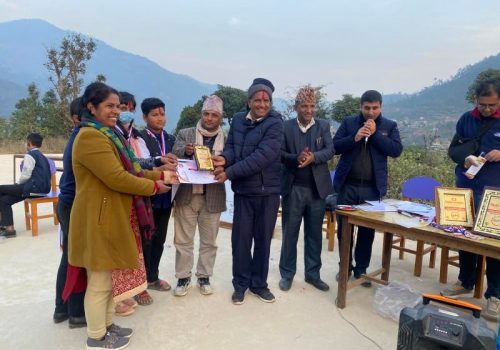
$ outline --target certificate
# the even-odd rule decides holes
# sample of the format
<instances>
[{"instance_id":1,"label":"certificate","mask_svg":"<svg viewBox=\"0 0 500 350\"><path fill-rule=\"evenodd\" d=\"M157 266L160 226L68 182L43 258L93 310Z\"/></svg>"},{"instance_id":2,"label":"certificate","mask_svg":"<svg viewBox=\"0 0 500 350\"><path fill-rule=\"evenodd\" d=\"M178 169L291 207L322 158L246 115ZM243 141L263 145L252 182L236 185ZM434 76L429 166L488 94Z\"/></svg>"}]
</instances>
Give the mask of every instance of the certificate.
<instances>
[{"instance_id":1,"label":"certificate","mask_svg":"<svg viewBox=\"0 0 500 350\"><path fill-rule=\"evenodd\" d=\"M209 148L205 146L195 146L194 150L194 154L198 170L205 171L213 171L214 169L211 152Z\"/></svg>"},{"instance_id":2,"label":"certificate","mask_svg":"<svg viewBox=\"0 0 500 350\"><path fill-rule=\"evenodd\" d=\"M179 181L182 185L183 183L192 184L210 184L218 182L214 178L213 171L202 171L198 170L196 162L194 160L178 159L177 173Z\"/></svg>"},{"instance_id":3,"label":"certificate","mask_svg":"<svg viewBox=\"0 0 500 350\"><path fill-rule=\"evenodd\" d=\"M436 220L439 225L455 225L467 227L473 227L474 222L473 194L471 189L456 188L436 187L435 194Z\"/></svg>"},{"instance_id":4,"label":"certificate","mask_svg":"<svg viewBox=\"0 0 500 350\"><path fill-rule=\"evenodd\" d=\"M478 214L473 231L478 234L498 239L500 239L500 188L489 187L485 187Z\"/></svg>"}]
</instances>

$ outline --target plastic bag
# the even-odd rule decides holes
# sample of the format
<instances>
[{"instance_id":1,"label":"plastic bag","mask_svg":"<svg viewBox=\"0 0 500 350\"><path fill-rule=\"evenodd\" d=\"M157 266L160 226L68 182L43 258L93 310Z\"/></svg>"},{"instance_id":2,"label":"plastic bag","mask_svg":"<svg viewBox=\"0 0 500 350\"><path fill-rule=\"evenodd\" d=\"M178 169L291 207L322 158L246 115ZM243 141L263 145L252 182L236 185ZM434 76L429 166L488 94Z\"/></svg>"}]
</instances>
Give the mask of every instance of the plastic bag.
<instances>
[{"instance_id":1,"label":"plastic bag","mask_svg":"<svg viewBox=\"0 0 500 350\"><path fill-rule=\"evenodd\" d=\"M392 282L385 286L379 286L376 291L373 304L374 310L376 313L384 317L392 319L398 323L401 310L406 307L414 307L423 301L420 293L412 289L408 285L397 282Z\"/></svg>"}]
</instances>

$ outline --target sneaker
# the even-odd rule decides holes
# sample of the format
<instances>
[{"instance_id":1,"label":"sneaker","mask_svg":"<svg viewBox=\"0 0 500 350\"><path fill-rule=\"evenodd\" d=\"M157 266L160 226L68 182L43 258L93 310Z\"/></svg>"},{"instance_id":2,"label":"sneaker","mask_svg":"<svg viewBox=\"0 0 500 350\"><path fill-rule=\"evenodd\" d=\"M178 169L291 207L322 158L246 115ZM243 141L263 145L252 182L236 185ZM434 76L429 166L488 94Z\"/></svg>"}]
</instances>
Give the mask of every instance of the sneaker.
<instances>
[{"instance_id":1,"label":"sneaker","mask_svg":"<svg viewBox=\"0 0 500 350\"><path fill-rule=\"evenodd\" d=\"M90 338L87 339L87 347L86 345L87 350L112 349L118 350L126 348L130 342L130 338L125 338L116 336L115 334L107 333L103 339L101 340Z\"/></svg>"},{"instance_id":2,"label":"sneaker","mask_svg":"<svg viewBox=\"0 0 500 350\"><path fill-rule=\"evenodd\" d=\"M253 294L257 296L260 300L267 303L271 303L275 302L275 298L274 296L268 288L265 288L258 291L252 291Z\"/></svg>"},{"instance_id":3,"label":"sneaker","mask_svg":"<svg viewBox=\"0 0 500 350\"><path fill-rule=\"evenodd\" d=\"M490 321L496 322L500 322L500 300L495 297L491 297L487 299L487 304L486 308L483 312L482 314L484 318Z\"/></svg>"},{"instance_id":4,"label":"sneaker","mask_svg":"<svg viewBox=\"0 0 500 350\"><path fill-rule=\"evenodd\" d=\"M5 230L0 231L0 237L11 238L13 238L17 236L17 235L15 230L9 230L5 229Z\"/></svg>"},{"instance_id":5,"label":"sneaker","mask_svg":"<svg viewBox=\"0 0 500 350\"><path fill-rule=\"evenodd\" d=\"M240 305L244 303L244 299L245 295L244 292L242 292L234 291L232 295L232 303L235 305Z\"/></svg>"},{"instance_id":6,"label":"sneaker","mask_svg":"<svg viewBox=\"0 0 500 350\"><path fill-rule=\"evenodd\" d=\"M459 296L468 297L472 297L473 295L473 291L472 289L468 289L462 286L462 282L458 281L456 283L449 288L441 291L440 294L442 296L449 297L451 298Z\"/></svg>"},{"instance_id":7,"label":"sneaker","mask_svg":"<svg viewBox=\"0 0 500 350\"><path fill-rule=\"evenodd\" d=\"M177 285L174 290L174 295L179 297L187 295L189 288L190 290L191 284L191 279L189 278L181 278L180 280L179 278Z\"/></svg>"},{"instance_id":8,"label":"sneaker","mask_svg":"<svg viewBox=\"0 0 500 350\"><path fill-rule=\"evenodd\" d=\"M113 323L109 326L107 327L107 331L112 334L114 334L119 337L129 338L134 334L133 330L134 329L121 327Z\"/></svg>"},{"instance_id":9,"label":"sneaker","mask_svg":"<svg viewBox=\"0 0 500 350\"><path fill-rule=\"evenodd\" d=\"M213 290L210 283L209 278L198 278L198 282L200 289L200 293L203 295L208 295L213 294Z\"/></svg>"}]
</instances>

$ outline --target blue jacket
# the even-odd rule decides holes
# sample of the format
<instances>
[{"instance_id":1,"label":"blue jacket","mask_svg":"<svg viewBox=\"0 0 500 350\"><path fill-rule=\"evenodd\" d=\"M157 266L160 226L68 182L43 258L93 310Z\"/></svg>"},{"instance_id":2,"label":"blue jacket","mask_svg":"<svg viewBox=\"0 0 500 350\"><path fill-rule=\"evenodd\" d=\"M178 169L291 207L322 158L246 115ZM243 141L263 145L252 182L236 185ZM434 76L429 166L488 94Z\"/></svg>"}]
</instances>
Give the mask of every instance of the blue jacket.
<instances>
[{"instance_id":1,"label":"blue jacket","mask_svg":"<svg viewBox=\"0 0 500 350\"><path fill-rule=\"evenodd\" d=\"M27 152L27 153L34 158L35 162L35 166L33 170L30 178L24 183L23 188L23 197L29 197L30 193L49 193L51 190L51 172L49 163L46 157L37 149L33 149Z\"/></svg>"},{"instance_id":2,"label":"blue jacket","mask_svg":"<svg viewBox=\"0 0 500 350\"><path fill-rule=\"evenodd\" d=\"M76 137L80 129L81 128L77 127L73 129L71 134L64 150L63 157L63 172L60 179L59 184L60 193L58 199L68 205L72 206L75 197L76 187L75 179L72 166L72 154L73 144Z\"/></svg>"},{"instance_id":3,"label":"blue jacket","mask_svg":"<svg viewBox=\"0 0 500 350\"><path fill-rule=\"evenodd\" d=\"M281 149L283 138L283 124L282 115L272 110L265 118L257 122L253 122L246 119L247 112L241 112L234 115L222 156L226 159L226 167L225 171L228 178L232 183L232 189L234 193L244 195L267 195L280 193Z\"/></svg>"},{"instance_id":4,"label":"blue jacket","mask_svg":"<svg viewBox=\"0 0 500 350\"><path fill-rule=\"evenodd\" d=\"M467 170L461 165L457 165L455 169L456 183L457 187L466 188L471 188L476 196L481 196L485 186L500 187L500 162L486 162L476 176L471 180L467 179L464 174ZM485 120L473 117L471 112L467 112L459 118L456 127L456 133L464 137L469 138L473 138ZM496 123L482 136L478 153L484 152L485 154L494 149L500 150L500 119L497 119Z\"/></svg>"},{"instance_id":5,"label":"blue jacket","mask_svg":"<svg viewBox=\"0 0 500 350\"><path fill-rule=\"evenodd\" d=\"M387 180L388 174L387 157L397 157L402 153L403 147L401 142L397 123L380 115L375 121L376 125L376 132L369 138L375 184L381 198L387 193ZM359 129L364 125L365 119L360 112L358 115L344 118L340 126L333 139L335 152L342 155L336 169L334 183L334 188L336 192L340 192L346 180L351 168L354 158L358 156L364 146L365 140L355 142L354 138Z\"/></svg>"}]
</instances>

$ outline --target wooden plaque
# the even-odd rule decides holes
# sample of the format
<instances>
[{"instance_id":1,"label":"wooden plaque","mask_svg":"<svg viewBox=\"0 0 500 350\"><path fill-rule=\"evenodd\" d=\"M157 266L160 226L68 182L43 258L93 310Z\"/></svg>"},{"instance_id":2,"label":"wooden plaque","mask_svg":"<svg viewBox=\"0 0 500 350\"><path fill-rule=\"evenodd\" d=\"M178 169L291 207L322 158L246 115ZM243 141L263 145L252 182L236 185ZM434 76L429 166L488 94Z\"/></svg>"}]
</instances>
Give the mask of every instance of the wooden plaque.
<instances>
[{"instance_id":1,"label":"wooden plaque","mask_svg":"<svg viewBox=\"0 0 500 350\"><path fill-rule=\"evenodd\" d=\"M436 222L441 225L454 225L468 227L472 227L474 224L474 216L473 193L471 189L439 187L436 187L435 194Z\"/></svg>"},{"instance_id":2,"label":"wooden plaque","mask_svg":"<svg viewBox=\"0 0 500 350\"><path fill-rule=\"evenodd\" d=\"M500 239L500 188L489 187L485 187L473 231L477 234L494 238Z\"/></svg>"},{"instance_id":3,"label":"wooden plaque","mask_svg":"<svg viewBox=\"0 0 500 350\"><path fill-rule=\"evenodd\" d=\"M194 153L195 158L198 169L198 170L209 171L213 171L214 169L211 152L209 148L205 146L195 146Z\"/></svg>"}]
</instances>

